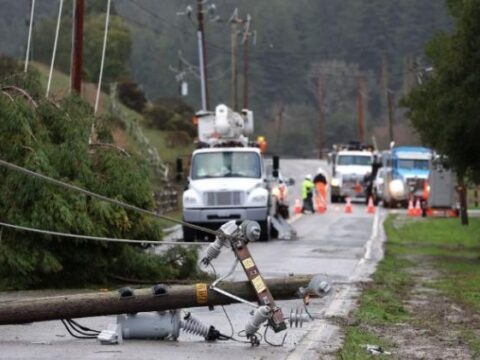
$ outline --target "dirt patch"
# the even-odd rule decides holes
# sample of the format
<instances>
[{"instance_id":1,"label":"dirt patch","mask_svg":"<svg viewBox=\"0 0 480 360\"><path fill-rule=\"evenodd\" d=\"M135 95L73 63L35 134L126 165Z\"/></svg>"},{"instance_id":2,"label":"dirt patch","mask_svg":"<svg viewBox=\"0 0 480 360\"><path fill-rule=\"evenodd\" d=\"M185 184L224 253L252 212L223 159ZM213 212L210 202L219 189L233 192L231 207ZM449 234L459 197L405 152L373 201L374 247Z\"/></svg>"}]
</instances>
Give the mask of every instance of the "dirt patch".
<instances>
[{"instance_id":1,"label":"dirt patch","mask_svg":"<svg viewBox=\"0 0 480 360\"><path fill-rule=\"evenodd\" d=\"M394 354L394 358L403 359L471 359L475 358L464 338L465 328L480 337L480 316L454 302L429 285L440 276L437 272L424 265L423 269L415 268L410 270L415 283L404 302L405 309L412 315L412 322L382 326L361 326L366 330L391 343L394 347L389 350Z\"/></svg>"}]
</instances>

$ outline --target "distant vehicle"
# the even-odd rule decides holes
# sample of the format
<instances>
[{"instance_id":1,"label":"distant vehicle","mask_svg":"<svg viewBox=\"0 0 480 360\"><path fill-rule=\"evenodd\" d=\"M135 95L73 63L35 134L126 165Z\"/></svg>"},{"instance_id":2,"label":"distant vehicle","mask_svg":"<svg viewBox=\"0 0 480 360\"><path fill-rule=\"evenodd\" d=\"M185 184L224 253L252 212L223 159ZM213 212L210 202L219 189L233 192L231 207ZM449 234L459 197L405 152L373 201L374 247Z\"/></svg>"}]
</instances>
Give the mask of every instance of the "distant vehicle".
<instances>
[{"instance_id":1,"label":"distant vehicle","mask_svg":"<svg viewBox=\"0 0 480 360\"><path fill-rule=\"evenodd\" d=\"M409 200L415 201L416 199L425 200L426 192L428 185L428 177L433 153L430 149L423 147L403 146L393 148L389 151L383 153L383 164L384 174L383 189L381 190L383 203L385 207L395 207L399 204L405 206L407 205Z\"/></svg>"},{"instance_id":2,"label":"distant vehicle","mask_svg":"<svg viewBox=\"0 0 480 360\"><path fill-rule=\"evenodd\" d=\"M272 186L281 185L278 178L279 170L279 161L277 156L273 162L272 173L268 174L265 167L262 152L266 145L265 139L261 139L256 142L249 141L248 136L253 133L253 115L251 111L243 109L241 113L233 111L226 106L222 104L217 106L214 112L200 112L195 115L198 127L198 147L192 155L187 187L183 194L183 220L192 224L216 230L224 223L231 220L253 220L258 222L261 228L261 240L267 241L272 237L276 237L279 231L274 218L277 214L278 209L284 210L281 203L272 204ZM184 241L204 240L205 236L202 232L183 226Z\"/></svg>"},{"instance_id":3,"label":"distant vehicle","mask_svg":"<svg viewBox=\"0 0 480 360\"><path fill-rule=\"evenodd\" d=\"M385 177L386 176L384 168L380 168L374 180L373 181L373 198L374 204L376 207L381 200L382 200L383 196Z\"/></svg>"},{"instance_id":4,"label":"distant vehicle","mask_svg":"<svg viewBox=\"0 0 480 360\"><path fill-rule=\"evenodd\" d=\"M451 169L445 166L444 158L437 156L432 160L428 180L428 192L427 207L432 210L457 210L458 208L455 187L455 176Z\"/></svg>"},{"instance_id":5,"label":"distant vehicle","mask_svg":"<svg viewBox=\"0 0 480 360\"><path fill-rule=\"evenodd\" d=\"M347 197L354 199L361 199L365 200L365 185L364 180L366 175L371 172L372 167L373 155L370 148L363 146L356 143L345 146L336 146L335 151L329 154L329 160L332 164L332 176L330 185L331 191L331 202L334 203L342 201Z\"/></svg>"}]
</instances>

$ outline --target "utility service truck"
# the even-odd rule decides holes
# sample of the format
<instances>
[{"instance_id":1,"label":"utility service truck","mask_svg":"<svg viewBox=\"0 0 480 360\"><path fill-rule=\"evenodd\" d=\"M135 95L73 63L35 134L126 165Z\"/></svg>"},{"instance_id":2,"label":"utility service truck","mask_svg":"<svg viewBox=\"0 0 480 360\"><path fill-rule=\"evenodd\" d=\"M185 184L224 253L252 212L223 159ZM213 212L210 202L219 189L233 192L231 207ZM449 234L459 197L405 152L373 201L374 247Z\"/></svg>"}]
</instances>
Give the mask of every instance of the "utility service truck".
<instances>
[{"instance_id":1,"label":"utility service truck","mask_svg":"<svg viewBox=\"0 0 480 360\"><path fill-rule=\"evenodd\" d=\"M277 230L272 225L272 217L276 214L272 213L271 187L271 176L267 176L261 150L260 145L248 139L248 135L252 134L254 129L254 123L252 111L244 110L240 113L235 112L224 105L218 105L214 112L200 112L195 115L198 128L198 147L192 155L187 187L183 194L183 220L190 223L212 229L217 229L223 224L231 220L255 220L261 225L261 240L267 241L271 236L278 235ZM205 235L190 228L183 227L184 241L205 240Z\"/></svg>"},{"instance_id":2,"label":"utility service truck","mask_svg":"<svg viewBox=\"0 0 480 360\"><path fill-rule=\"evenodd\" d=\"M361 199L365 200L365 176L371 172L373 159L372 148L353 142L347 145L336 145L333 152L329 154L329 161L332 165L331 196L331 203L342 201L347 197L354 199Z\"/></svg>"},{"instance_id":3,"label":"utility service truck","mask_svg":"<svg viewBox=\"0 0 480 360\"><path fill-rule=\"evenodd\" d=\"M383 189L381 190L383 203L385 207L395 207L399 204L406 206L409 200L414 201L418 199L424 201L428 196L428 177L433 153L430 149L422 147L404 146L399 147L392 147L392 149L383 153L383 173L384 178L382 182Z\"/></svg>"}]
</instances>

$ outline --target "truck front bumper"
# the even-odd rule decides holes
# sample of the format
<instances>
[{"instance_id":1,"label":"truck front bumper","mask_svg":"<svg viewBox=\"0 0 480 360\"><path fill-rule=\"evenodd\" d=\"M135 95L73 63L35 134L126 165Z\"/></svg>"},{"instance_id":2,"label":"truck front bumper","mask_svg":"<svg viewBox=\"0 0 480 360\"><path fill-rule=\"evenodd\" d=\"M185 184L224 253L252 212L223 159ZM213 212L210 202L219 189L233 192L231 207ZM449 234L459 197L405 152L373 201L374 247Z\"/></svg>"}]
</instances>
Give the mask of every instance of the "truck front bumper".
<instances>
[{"instance_id":1,"label":"truck front bumper","mask_svg":"<svg viewBox=\"0 0 480 360\"><path fill-rule=\"evenodd\" d=\"M365 189L363 185L359 186L361 187L350 186L346 185L348 186L341 186L343 187L335 186L331 186L331 195L339 197L349 197L353 199L354 198L365 198Z\"/></svg>"},{"instance_id":2,"label":"truck front bumper","mask_svg":"<svg viewBox=\"0 0 480 360\"><path fill-rule=\"evenodd\" d=\"M184 215L184 221L194 223L224 223L231 220L244 220L265 221L268 216L268 211L267 207L257 207L253 208L218 208L184 209L183 213Z\"/></svg>"}]
</instances>

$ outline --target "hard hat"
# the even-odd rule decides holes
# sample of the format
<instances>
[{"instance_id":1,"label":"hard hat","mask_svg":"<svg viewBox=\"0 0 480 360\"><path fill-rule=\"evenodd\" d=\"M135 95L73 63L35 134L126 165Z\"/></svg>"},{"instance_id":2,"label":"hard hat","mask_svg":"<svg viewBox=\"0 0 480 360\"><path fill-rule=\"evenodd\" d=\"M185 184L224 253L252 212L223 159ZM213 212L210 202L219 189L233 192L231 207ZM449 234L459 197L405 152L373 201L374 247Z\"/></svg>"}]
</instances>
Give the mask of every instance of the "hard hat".
<instances>
[{"instance_id":1,"label":"hard hat","mask_svg":"<svg viewBox=\"0 0 480 360\"><path fill-rule=\"evenodd\" d=\"M305 179L310 180L312 180L312 175L311 174L307 174L305 177Z\"/></svg>"}]
</instances>

